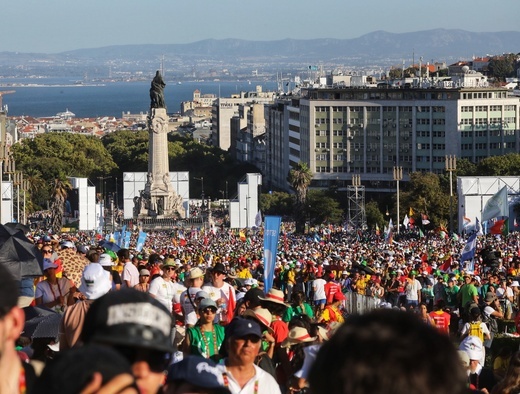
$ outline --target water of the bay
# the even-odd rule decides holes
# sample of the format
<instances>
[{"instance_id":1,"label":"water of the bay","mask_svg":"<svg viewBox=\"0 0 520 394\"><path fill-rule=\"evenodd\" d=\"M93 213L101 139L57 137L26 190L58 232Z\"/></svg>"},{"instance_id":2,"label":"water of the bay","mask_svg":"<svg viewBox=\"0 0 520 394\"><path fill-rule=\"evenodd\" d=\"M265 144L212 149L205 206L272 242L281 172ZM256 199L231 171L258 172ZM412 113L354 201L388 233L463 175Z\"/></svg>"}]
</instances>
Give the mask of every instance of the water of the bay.
<instances>
[{"instance_id":1,"label":"water of the bay","mask_svg":"<svg viewBox=\"0 0 520 394\"><path fill-rule=\"evenodd\" d=\"M23 116L44 117L53 116L67 109L82 118L107 116L120 118L123 112L138 113L148 111L150 101L149 94L150 82L116 82L93 85L75 85L73 81L62 79L39 79L35 80L1 80L0 92L5 91L15 90L15 93L2 95L3 104L8 106L8 116ZM224 82L208 81L196 82L188 81L181 84L166 81L165 98L169 113L179 112L181 102L192 100L193 93L197 88L203 94L214 94L218 97L227 97L236 93L254 91L257 85L262 86L263 91L272 91L276 89L276 82L260 82L250 81ZM23 85L32 84L31 86L19 86Z\"/></svg>"}]
</instances>

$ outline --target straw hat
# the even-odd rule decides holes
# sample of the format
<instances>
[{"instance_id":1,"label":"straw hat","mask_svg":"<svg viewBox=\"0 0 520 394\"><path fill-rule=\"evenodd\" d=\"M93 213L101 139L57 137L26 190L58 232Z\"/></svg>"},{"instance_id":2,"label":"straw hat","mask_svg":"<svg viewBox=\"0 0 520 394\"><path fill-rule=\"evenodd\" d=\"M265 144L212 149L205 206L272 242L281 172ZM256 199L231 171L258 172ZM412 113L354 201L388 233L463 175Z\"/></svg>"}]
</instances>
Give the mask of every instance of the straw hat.
<instances>
[{"instance_id":1,"label":"straw hat","mask_svg":"<svg viewBox=\"0 0 520 394\"><path fill-rule=\"evenodd\" d=\"M266 297L260 297L258 298L262 301L268 301L287 306L291 306L290 305L285 303L284 300L284 295L283 291L277 289L271 288L267 294Z\"/></svg>"},{"instance_id":2,"label":"straw hat","mask_svg":"<svg viewBox=\"0 0 520 394\"><path fill-rule=\"evenodd\" d=\"M318 337L311 337L306 329L302 327L293 327L289 332L287 338L282 342L281 347L285 348L301 343L311 342L315 341Z\"/></svg>"},{"instance_id":3,"label":"straw hat","mask_svg":"<svg viewBox=\"0 0 520 394\"><path fill-rule=\"evenodd\" d=\"M253 310L251 309L247 309L243 314L244 317L250 317L256 320L264 326L266 327L269 332L269 333L273 334L274 330L270 327L270 325L272 321L272 315L267 309L263 308L258 308Z\"/></svg>"}]
</instances>

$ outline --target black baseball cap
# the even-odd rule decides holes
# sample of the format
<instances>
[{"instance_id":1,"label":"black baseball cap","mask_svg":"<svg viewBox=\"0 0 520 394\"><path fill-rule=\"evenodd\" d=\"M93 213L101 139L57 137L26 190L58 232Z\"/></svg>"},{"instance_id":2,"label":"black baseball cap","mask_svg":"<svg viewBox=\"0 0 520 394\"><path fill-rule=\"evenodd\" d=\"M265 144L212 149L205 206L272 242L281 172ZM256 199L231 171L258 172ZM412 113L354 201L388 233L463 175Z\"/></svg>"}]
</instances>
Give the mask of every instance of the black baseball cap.
<instances>
[{"instance_id":1,"label":"black baseball cap","mask_svg":"<svg viewBox=\"0 0 520 394\"><path fill-rule=\"evenodd\" d=\"M91 306L86 316L81 338L86 344L91 342L123 346L136 347L166 352L170 353L174 351L171 335L172 321L171 315L167 308L147 293L128 288L108 293L95 301Z\"/></svg>"},{"instance_id":2,"label":"black baseball cap","mask_svg":"<svg viewBox=\"0 0 520 394\"><path fill-rule=\"evenodd\" d=\"M186 382L192 385L208 390L216 394L230 394L229 389L222 384L222 373L218 368L216 363L210 359L207 359L200 356L192 355L188 355L181 361L173 364L168 368L167 382Z\"/></svg>"}]
</instances>

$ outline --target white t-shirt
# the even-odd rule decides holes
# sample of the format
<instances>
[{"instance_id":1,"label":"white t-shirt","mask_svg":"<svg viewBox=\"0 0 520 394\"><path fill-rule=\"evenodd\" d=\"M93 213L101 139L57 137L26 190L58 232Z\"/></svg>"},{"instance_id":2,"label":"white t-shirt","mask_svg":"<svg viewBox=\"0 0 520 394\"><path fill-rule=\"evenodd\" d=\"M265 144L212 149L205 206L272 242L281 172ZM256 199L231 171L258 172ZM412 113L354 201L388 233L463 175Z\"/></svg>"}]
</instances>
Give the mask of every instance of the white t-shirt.
<instances>
[{"instance_id":1,"label":"white t-shirt","mask_svg":"<svg viewBox=\"0 0 520 394\"><path fill-rule=\"evenodd\" d=\"M181 296L184 291L186 291L187 288L183 285L180 283L176 282L172 282L174 290L173 303L175 304L179 304L181 301Z\"/></svg>"},{"instance_id":2,"label":"white t-shirt","mask_svg":"<svg viewBox=\"0 0 520 394\"><path fill-rule=\"evenodd\" d=\"M150 284L148 292L152 295L167 308L170 313L172 312L173 297L175 292L174 287L172 282L164 280L164 278L160 277L155 277Z\"/></svg>"},{"instance_id":3,"label":"white t-shirt","mask_svg":"<svg viewBox=\"0 0 520 394\"><path fill-rule=\"evenodd\" d=\"M69 293L72 286L71 281L66 278L57 278L57 285L51 285L47 280L40 282L36 285L35 294L35 298L39 298L42 297L42 303L44 304L55 301L60 295L64 297L66 303ZM57 306L56 309L61 309L61 306Z\"/></svg>"},{"instance_id":4,"label":"white t-shirt","mask_svg":"<svg viewBox=\"0 0 520 394\"><path fill-rule=\"evenodd\" d=\"M188 289L182 292L180 299L181 304L185 318L184 324L188 325L195 325L198 319L196 312L193 306L195 303L196 293L202 289L198 287L189 287L189 298L188 295Z\"/></svg>"},{"instance_id":5,"label":"white t-shirt","mask_svg":"<svg viewBox=\"0 0 520 394\"><path fill-rule=\"evenodd\" d=\"M229 307L229 301L231 296L236 304L236 296L235 289L228 283L224 282L222 287L218 288L210 284L203 286L202 290L207 292L212 300L216 302L218 299L223 298L226 300L225 308L221 308L219 307L215 318L215 322L226 322L227 318L226 312Z\"/></svg>"},{"instance_id":6,"label":"white t-shirt","mask_svg":"<svg viewBox=\"0 0 520 394\"><path fill-rule=\"evenodd\" d=\"M232 394L281 394L280 387L274 378L255 364L254 366L256 374L241 388L232 375L226 368L225 364L219 364L218 367L224 375L225 372L228 379L228 388Z\"/></svg>"},{"instance_id":7,"label":"white t-shirt","mask_svg":"<svg viewBox=\"0 0 520 394\"><path fill-rule=\"evenodd\" d=\"M418 301L418 293L422 288L421 283L416 279L412 279L414 280L408 281L408 282L405 289L406 297L407 300L412 301Z\"/></svg>"},{"instance_id":8,"label":"white t-shirt","mask_svg":"<svg viewBox=\"0 0 520 394\"><path fill-rule=\"evenodd\" d=\"M501 287L500 287L496 289L496 294L499 299L502 299L508 297L512 297L515 295L510 287L508 287L505 289Z\"/></svg>"},{"instance_id":9,"label":"white t-shirt","mask_svg":"<svg viewBox=\"0 0 520 394\"><path fill-rule=\"evenodd\" d=\"M129 261L130 262L125 263L122 274L122 278L123 286L127 287L126 286L126 282L124 281L129 281L130 283L130 287L132 288L139 283L139 272L136 266Z\"/></svg>"},{"instance_id":10,"label":"white t-shirt","mask_svg":"<svg viewBox=\"0 0 520 394\"><path fill-rule=\"evenodd\" d=\"M326 295L324 287L327 282L323 279L322 278L318 278L313 281L314 297L314 301L319 300L326 299Z\"/></svg>"}]
</instances>

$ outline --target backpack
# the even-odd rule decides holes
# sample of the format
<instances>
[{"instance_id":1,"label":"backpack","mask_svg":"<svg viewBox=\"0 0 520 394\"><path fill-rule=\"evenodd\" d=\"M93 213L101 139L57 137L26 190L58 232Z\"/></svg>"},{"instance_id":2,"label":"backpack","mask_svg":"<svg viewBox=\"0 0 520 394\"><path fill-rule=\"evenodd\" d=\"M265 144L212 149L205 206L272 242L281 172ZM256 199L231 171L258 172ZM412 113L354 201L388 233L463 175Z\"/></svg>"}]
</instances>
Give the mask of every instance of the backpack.
<instances>
[{"instance_id":1,"label":"backpack","mask_svg":"<svg viewBox=\"0 0 520 394\"><path fill-rule=\"evenodd\" d=\"M475 321L477 322L469 322L468 336L475 336L479 338L483 343L484 341L484 336L483 331L481 327L481 322L479 321Z\"/></svg>"},{"instance_id":2,"label":"backpack","mask_svg":"<svg viewBox=\"0 0 520 394\"><path fill-rule=\"evenodd\" d=\"M484 312L486 305L480 307L481 309L481 313L482 321L486 324L488 328L491 333L497 333L498 331L498 324L496 319L491 316L489 316L485 313Z\"/></svg>"}]
</instances>

